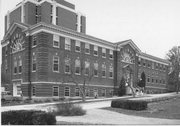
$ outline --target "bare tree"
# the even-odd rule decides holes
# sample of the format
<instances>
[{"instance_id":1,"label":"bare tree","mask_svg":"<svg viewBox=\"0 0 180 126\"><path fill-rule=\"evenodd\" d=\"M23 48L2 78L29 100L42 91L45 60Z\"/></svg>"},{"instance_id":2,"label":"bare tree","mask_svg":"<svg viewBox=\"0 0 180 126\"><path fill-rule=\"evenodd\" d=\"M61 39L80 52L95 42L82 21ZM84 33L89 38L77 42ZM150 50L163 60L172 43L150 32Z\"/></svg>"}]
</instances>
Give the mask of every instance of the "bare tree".
<instances>
[{"instance_id":1,"label":"bare tree","mask_svg":"<svg viewBox=\"0 0 180 126\"><path fill-rule=\"evenodd\" d=\"M85 61L80 60L80 71L79 71L81 75L82 81L79 81L77 78L77 76L75 70L74 71L72 67L75 65L71 63L70 66L71 66L70 69L70 73L66 74L65 72L65 76L69 79L68 80L64 80L64 77L63 79L63 83L73 83L78 87L81 94L82 100L84 103L86 100L86 89L89 84L89 83L92 79L94 77L94 73L93 68L90 72L90 67L89 65L87 69L86 70ZM89 70L86 74L85 71L88 69ZM80 83L83 83L82 87L81 85L80 87Z\"/></svg>"}]
</instances>

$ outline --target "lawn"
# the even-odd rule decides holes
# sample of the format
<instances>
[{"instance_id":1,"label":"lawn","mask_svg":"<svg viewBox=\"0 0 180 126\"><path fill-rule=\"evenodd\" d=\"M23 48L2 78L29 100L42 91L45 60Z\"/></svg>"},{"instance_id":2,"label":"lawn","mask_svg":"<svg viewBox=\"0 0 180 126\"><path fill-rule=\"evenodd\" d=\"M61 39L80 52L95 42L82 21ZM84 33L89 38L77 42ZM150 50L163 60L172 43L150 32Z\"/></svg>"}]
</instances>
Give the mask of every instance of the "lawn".
<instances>
[{"instance_id":1,"label":"lawn","mask_svg":"<svg viewBox=\"0 0 180 126\"><path fill-rule=\"evenodd\" d=\"M140 111L128 110L117 108L112 108L110 107L106 108L102 108L104 109L120 113L130 115L132 115L146 117L158 118L171 119L180 119L180 97L176 98L174 98L164 101L155 102L151 103L148 103L148 109L146 110Z\"/></svg>"}]
</instances>

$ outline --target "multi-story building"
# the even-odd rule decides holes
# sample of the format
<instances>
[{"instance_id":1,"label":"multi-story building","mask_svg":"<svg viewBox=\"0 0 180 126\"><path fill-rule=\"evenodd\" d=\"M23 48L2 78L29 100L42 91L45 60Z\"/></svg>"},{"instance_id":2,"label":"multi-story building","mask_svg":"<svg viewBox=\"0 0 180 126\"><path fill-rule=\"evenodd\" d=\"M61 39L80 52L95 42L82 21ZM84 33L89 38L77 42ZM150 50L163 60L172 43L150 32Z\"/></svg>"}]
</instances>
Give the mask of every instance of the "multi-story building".
<instances>
[{"instance_id":1,"label":"multi-story building","mask_svg":"<svg viewBox=\"0 0 180 126\"><path fill-rule=\"evenodd\" d=\"M143 53L135 44L132 40L128 40L114 43L103 40L86 34L86 18L82 13L75 11L75 5L72 4L63 0L25 0L20 3L11 11L9 11L5 17L5 34L1 44L2 44L2 86L11 91L14 96L19 96L22 91L23 96L44 97L61 97L68 96L72 97L76 96L80 96L79 87L76 83L81 86L85 83L86 96L93 97L98 93L98 96L109 97L113 95L113 92L117 93L122 76L134 87L136 87L143 71L145 73L147 81L146 88L147 92L166 92L167 77L169 62L163 59Z\"/></svg>"}]
</instances>

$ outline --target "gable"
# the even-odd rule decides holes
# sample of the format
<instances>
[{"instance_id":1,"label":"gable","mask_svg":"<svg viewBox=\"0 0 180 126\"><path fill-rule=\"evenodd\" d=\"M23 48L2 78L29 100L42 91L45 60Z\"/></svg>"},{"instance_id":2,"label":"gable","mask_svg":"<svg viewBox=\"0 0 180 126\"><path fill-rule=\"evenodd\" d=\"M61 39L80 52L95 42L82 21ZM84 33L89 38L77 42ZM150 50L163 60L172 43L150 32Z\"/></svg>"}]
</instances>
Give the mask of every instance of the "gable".
<instances>
[{"instance_id":1,"label":"gable","mask_svg":"<svg viewBox=\"0 0 180 126\"><path fill-rule=\"evenodd\" d=\"M13 23L5 34L3 40L1 42L2 47L7 45L8 43L9 45L9 41L8 41L11 37L13 35L16 33L20 34L24 34L23 31L24 30L28 29L28 26L24 24L20 23Z\"/></svg>"}]
</instances>

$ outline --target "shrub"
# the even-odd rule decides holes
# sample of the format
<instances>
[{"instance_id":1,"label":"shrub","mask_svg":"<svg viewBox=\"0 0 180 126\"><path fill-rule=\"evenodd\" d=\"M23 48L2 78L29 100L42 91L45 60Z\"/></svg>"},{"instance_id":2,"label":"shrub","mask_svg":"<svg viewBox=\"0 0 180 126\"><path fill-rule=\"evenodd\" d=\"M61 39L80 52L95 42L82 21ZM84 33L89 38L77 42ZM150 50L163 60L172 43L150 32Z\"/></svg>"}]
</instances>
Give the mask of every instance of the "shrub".
<instances>
[{"instance_id":1,"label":"shrub","mask_svg":"<svg viewBox=\"0 0 180 126\"><path fill-rule=\"evenodd\" d=\"M86 111L82 109L82 107L78 105L75 105L71 103L66 102L68 103L58 104L56 104L56 108L57 110L55 112L56 115L67 116L80 116L86 114Z\"/></svg>"},{"instance_id":2,"label":"shrub","mask_svg":"<svg viewBox=\"0 0 180 126\"><path fill-rule=\"evenodd\" d=\"M111 103L111 107L116 108L120 108L132 110L138 110L136 111L143 110L147 109L147 102L146 101L134 100L113 100Z\"/></svg>"},{"instance_id":3,"label":"shrub","mask_svg":"<svg viewBox=\"0 0 180 126\"><path fill-rule=\"evenodd\" d=\"M19 110L17 111L12 111L2 112L2 125L12 124L13 125L41 125L39 124L44 125L52 125L56 124L56 120L55 115L54 115L51 113L47 113L43 111L39 111L31 110L30 111L26 110Z\"/></svg>"}]
</instances>

